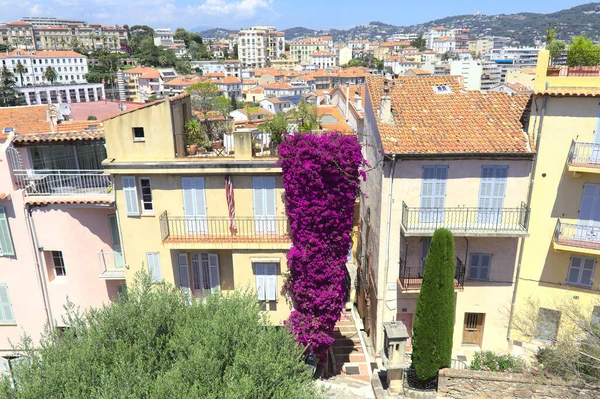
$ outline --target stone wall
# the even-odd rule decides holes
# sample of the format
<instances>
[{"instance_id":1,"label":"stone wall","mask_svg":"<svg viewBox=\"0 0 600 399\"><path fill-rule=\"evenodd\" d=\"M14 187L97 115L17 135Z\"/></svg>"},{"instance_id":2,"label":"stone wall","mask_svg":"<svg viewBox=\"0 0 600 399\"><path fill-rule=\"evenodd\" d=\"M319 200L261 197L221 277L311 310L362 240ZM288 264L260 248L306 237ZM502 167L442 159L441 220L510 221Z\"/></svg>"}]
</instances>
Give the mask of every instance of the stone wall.
<instances>
[{"instance_id":1,"label":"stone wall","mask_svg":"<svg viewBox=\"0 0 600 399\"><path fill-rule=\"evenodd\" d=\"M448 398L484 398L488 399L499 398L555 399L600 398L600 387L595 389L586 388L570 385L564 381L539 378L522 374L515 374L465 370L444 369L439 371L438 396Z\"/></svg>"}]
</instances>

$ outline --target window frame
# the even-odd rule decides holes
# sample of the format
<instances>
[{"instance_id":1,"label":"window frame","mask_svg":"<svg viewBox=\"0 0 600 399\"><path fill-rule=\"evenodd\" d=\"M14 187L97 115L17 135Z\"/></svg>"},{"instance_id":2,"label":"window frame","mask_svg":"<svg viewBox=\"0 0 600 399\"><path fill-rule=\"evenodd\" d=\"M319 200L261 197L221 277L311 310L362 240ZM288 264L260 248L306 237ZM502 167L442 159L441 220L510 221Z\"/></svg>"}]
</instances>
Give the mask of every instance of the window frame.
<instances>
[{"instance_id":1,"label":"window frame","mask_svg":"<svg viewBox=\"0 0 600 399\"><path fill-rule=\"evenodd\" d=\"M53 265L54 278L65 278L67 277L67 273L64 258L62 251L56 250L51 250L50 253ZM62 268L62 274L58 274L57 270ZM61 264L57 266L57 259L59 259Z\"/></svg>"},{"instance_id":2,"label":"window frame","mask_svg":"<svg viewBox=\"0 0 600 399\"><path fill-rule=\"evenodd\" d=\"M152 188L151 178L147 176L142 176L138 178L139 190L139 199L141 207L141 214L154 214L154 210ZM144 187L142 181L146 179L148 183L148 187L150 191L148 195L150 196L149 201L144 200L145 193L144 195ZM145 208L146 204L150 204L150 209Z\"/></svg>"},{"instance_id":3,"label":"window frame","mask_svg":"<svg viewBox=\"0 0 600 399\"><path fill-rule=\"evenodd\" d=\"M132 133L133 141L136 142L144 142L145 140L145 132L144 127L136 126L137 127L132 127ZM136 129L141 129L142 136L140 137L136 136Z\"/></svg>"},{"instance_id":4,"label":"window frame","mask_svg":"<svg viewBox=\"0 0 600 399\"><path fill-rule=\"evenodd\" d=\"M595 258L586 256L572 255L569 261L569 267L567 271L566 284L568 285L580 287L591 288L593 284L595 268L597 261ZM586 260L592 260L594 263L592 267L591 273L590 284L583 284L581 281L583 274L584 269L584 265ZM578 273L577 282L569 281L570 274L572 269L578 269ZM580 258L580 266L577 268L573 268L573 258Z\"/></svg>"},{"instance_id":5,"label":"window frame","mask_svg":"<svg viewBox=\"0 0 600 399\"><path fill-rule=\"evenodd\" d=\"M555 342L557 338L559 329L560 328L561 312L557 310L546 308L540 307L538 310L538 316L536 320L535 331L535 340L540 342L551 343ZM553 313L553 316L557 316L556 319L556 327L553 333L553 337L550 339L541 336L541 332L540 319L543 311L548 311L549 313Z\"/></svg>"},{"instance_id":6,"label":"window frame","mask_svg":"<svg viewBox=\"0 0 600 399\"><path fill-rule=\"evenodd\" d=\"M492 253L469 253L469 262L467 268L468 268L467 273L467 281L490 281L491 270L493 255ZM482 267L481 262L483 258L481 256L489 256L489 262L487 279L480 278L480 272ZM473 256L479 256L479 261L476 267L477 271L477 278L473 278L471 275L472 262Z\"/></svg>"},{"instance_id":7,"label":"window frame","mask_svg":"<svg viewBox=\"0 0 600 399\"><path fill-rule=\"evenodd\" d=\"M279 263L271 261L269 262L252 262L252 267L254 272L257 295L258 302L278 302L278 275ZM263 279L264 291L262 295L259 289L259 275ZM274 284L273 296L270 296L268 287L271 280ZM259 274L259 265L263 272ZM273 271L273 274L268 272Z\"/></svg>"}]
</instances>

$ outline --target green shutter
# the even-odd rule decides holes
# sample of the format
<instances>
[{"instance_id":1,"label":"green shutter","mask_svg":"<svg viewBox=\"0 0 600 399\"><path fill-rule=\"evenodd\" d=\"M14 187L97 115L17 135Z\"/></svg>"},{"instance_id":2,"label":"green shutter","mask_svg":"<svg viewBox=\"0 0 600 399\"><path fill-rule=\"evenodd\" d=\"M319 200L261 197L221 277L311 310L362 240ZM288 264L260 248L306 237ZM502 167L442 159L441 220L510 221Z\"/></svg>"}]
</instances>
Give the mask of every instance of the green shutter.
<instances>
[{"instance_id":1,"label":"green shutter","mask_svg":"<svg viewBox=\"0 0 600 399\"><path fill-rule=\"evenodd\" d=\"M5 256L14 256L15 254L9 227L8 222L6 215L5 208L0 205L0 249L1 253Z\"/></svg>"}]
</instances>

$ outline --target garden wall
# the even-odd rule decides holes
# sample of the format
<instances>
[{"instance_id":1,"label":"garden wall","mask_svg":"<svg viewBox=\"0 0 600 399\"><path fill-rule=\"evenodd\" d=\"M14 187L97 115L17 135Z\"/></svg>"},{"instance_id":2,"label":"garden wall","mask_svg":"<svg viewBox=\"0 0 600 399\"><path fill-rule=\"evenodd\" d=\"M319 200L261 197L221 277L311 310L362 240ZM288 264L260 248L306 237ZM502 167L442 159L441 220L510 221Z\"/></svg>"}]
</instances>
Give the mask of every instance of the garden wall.
<instances>
[{"instance_id":1,"label":"garden wall","mask_svg":"<svg viewBox=\"0 0 600 399\"><path fill-rule=\"evenodd\" d=\"M448 398L521 398L542 399L585 398L600 398L600 387L593 389L573 386L561 380L554 380L534 377L522 374L517 374L464 370L444 369L439 371L438 390L438 396Z\"/></svg>"}]
</instances>

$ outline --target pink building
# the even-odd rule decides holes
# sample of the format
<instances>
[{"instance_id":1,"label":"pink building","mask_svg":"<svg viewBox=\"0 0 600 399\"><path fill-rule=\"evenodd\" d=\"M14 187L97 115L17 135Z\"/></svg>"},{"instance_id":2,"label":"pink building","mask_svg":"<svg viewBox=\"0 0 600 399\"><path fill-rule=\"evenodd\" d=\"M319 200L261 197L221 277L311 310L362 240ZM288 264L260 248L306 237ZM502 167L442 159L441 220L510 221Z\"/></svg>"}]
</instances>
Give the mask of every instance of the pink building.
<instances>
[{"instance_id":1,"label":"pink building","mask_svg":"<svg viewBox=\"0 0 600 399\"><path fill-rule=\"evenodd\" d=\"M4 360L1 356L12 352L11 342L16 343L24 332L37 339L47 323L53 328L66 326L62 319L65 304L69 300L81 308L96 306L117 298L117 292L124 284L124 262L121 254L120 235L116 216L111 178L102 171L101 162L106 158L103 125L95 121L63 121L59 109L52 105L35 106L0 108L0 367Z\"/></svg>"}]
</instances>

